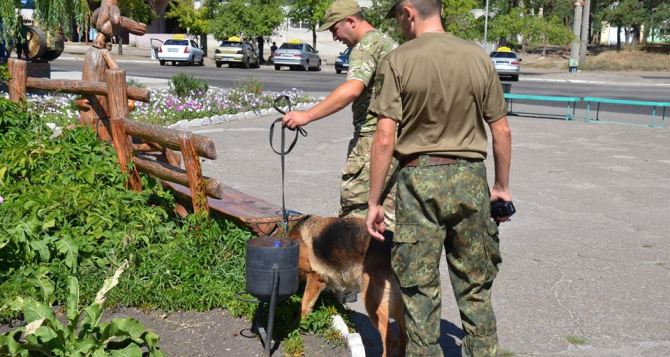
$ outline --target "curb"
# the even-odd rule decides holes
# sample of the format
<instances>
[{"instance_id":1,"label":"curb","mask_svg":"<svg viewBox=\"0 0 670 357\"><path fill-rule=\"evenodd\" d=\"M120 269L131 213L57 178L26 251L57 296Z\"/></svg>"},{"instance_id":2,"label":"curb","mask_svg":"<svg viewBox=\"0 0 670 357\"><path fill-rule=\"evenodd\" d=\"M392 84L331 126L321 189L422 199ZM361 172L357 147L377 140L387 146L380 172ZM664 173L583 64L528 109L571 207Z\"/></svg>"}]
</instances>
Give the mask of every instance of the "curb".
<instances>
[{"instance_id":1,"label":"curb","mask_svg":"<svg viewBox=\"0 0 670 357\"><path fill-rule=\"evenodd\" d=\"M358 332L350 333L348 328L342 317L339 315L334 315L332 322L332 327L336 330L345 338L351 357L364 357L366 356L364 347L361 336Z\"/></svg>"},{"instance_id":2,"label":"curb","mask_svg":"<svg viewBox=\"0 0 670 357\"><path fill-rule=\"evenodd\" d=\"M564 83L587 84L597 85L622 86L649 86L666 87L670 87L670 83L655 83L633 82L624 83L620 82L611 82L594 80L578 79L567 79L545 78L521 78L520 76L520 81L535 82L545 82Z\"/></svg>"},{"instance_id":3,"label":"curb","mask_svg":"<svg viewBox=\"0 0 670 357\"><path fill-rule=\"evenodd\" d=\"M199 127L223 123L233 121L253 118L267 116L274 114L281 115L272 108L264 109L256 111L251 111L232 114L216 115L209 117L201 118L190 120L181 120L176 123L170 125L166 128L175 129L183 129ZM292 110L305 110L311 107L323 99L324 98L315 98L314 101L305 103L299 103L292 107ZM281 107L282 110L288 111L288 107Z\"/></svg>"}]
</instances>

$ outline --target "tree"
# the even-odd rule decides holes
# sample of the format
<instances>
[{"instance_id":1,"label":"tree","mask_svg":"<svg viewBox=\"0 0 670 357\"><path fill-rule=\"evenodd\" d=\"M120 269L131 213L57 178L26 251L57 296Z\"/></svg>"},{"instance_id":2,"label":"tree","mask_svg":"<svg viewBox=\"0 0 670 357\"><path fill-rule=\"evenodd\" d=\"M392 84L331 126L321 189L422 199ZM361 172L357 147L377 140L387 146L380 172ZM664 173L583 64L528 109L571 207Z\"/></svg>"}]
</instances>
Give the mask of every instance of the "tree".
<instances>
[{"instance_id":1,"label":"tree","mask_svg":"<svg viewBox=\"0 0 670 357\"><path fill-rule=\"evenodd\" d=\"M311 31L312 31L312 41L313 39L312 47L316 48L316 30L317 26L323 18L326 10L332 1L330 0L294 0L289 3L289 17L293 20L300 21L304 21L308 23Z\"/></svg>"},{"instance_id":2,"label":"tree","mask_svg":"<svg viewBox=\"0 0 670 357\"><path fill-rule=\"evenodd\" d=\"M187 34L199 35L204 33L208 33L209 29L209 20L206 18L208 11L206 6L200 7L199 9L195 9L191 0L178 0L171 3L168 10L164 15L168 18L172 18L177 20L178 24L181 28L186 30Z\"/></svg>"},{"instance_id":3,"label":"tree","mask_svg":"<svg viewBox=\"0 0 670 357\"><path fill-rule=\"evenodd\" d=\"M481 37L483 25L477 20L471 10L478 8L480 4L475 0L442 0L443 10L442 20L445 30L459 37L470 40L482 38Z\"/></svg>"},{"instance_id":4,"label":"tree","mask_svg":"<svg viewBox=\"0 0 670 357\"><path fill-rule=\"evenodd\" d=\"M52 34L56 34L62 31L66 36L72 35L72 27L68 25L74 20L82 29L85 25L85 20L90 11L85 0L35 0L34 21L46 32ZM17 14L21 6L20 0L2 0L0 3L0 17L2 24L0 27L0 39L8 43L18 31L20 24L18 20Z\"/></svg>"},{"instance_id":5,"label":"tree","mask_svg":"<svg viewBox=\"0 0 670 357\"><path fill-rule=\"evenodd\" d=\"M273 30L279 26L284 20L284 15L282 11L281 0L230 0L215 6L209 6L207 17L211 19L209 23L211 33L218 39L224 39L230 36L239 36L249 39L256 39L258 43L259 54L262 60L264 37L272 34Z\"/></svg>"}]
</instances>

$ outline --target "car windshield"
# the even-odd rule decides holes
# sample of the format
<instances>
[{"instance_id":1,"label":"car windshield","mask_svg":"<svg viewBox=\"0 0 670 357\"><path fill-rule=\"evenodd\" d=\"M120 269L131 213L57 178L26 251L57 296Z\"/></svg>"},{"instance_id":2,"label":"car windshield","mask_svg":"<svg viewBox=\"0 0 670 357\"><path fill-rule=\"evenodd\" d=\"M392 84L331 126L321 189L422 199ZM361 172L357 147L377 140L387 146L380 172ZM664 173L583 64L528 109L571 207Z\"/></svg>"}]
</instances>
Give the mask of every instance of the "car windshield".
<instances>
[{"instance_id":1,"label":"car windshield","mask_svg":"<svg viewBox=\"0 0 670 357\"><path fill-rule=\"evenodd\" d=\"M242 47L242 43L240 42L222 41L220 45L220 47Z\"/></svg>"},{"instance_id":2,"label":"car windshield","mask_svg":"<svg viewBox=\"0 0 670 357\"><path fill-rule=\"evenodd\" d=\"M187 40L175 40L171 39L165 41L164 45L170 45L183 46L187 46L189 45Z\"/></svg>"},{"instance_id":3,"label":"car windshield","mask_svg":"<svg viewBox=\"0 0 670 357\"><path fill-rule=\"evenodd\" d=\"M283 43L280 48L281 49L300 50L304 49L302 44L295 44Z\"/></svg>"},{"instance_id":4,"label":"car windshield","mask_svg":"<svg viewBox=\"0 0 670 357\"><path fill-rule=\"evenodd\" d=\"M490 57L501 58L516 58L516 54L512 52L492 52L490 55Z\"/></svg>"}]
</instances>

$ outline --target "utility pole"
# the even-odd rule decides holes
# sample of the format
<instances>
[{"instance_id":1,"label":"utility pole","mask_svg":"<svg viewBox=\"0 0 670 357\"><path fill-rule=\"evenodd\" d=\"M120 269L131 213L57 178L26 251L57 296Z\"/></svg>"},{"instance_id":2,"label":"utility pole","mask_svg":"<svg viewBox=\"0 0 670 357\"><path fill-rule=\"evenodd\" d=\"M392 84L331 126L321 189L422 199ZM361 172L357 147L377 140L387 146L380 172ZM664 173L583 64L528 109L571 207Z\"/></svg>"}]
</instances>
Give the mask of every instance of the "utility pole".
<instances>
[{"instance_id":1,"label":"utility pole","mask_svg":"<svg viewBox=\"0 0 670 357\"><path fill-rule=\"evenodd\" d=\"M583 0L575 0L574 4L575 8L574 10L573 33L575 38L572 42L571 49L570 62L569 64L571 72L576 72L577 68L579 64L580 36L581 28L582 12Z\"/></svg>"}]
</instances>

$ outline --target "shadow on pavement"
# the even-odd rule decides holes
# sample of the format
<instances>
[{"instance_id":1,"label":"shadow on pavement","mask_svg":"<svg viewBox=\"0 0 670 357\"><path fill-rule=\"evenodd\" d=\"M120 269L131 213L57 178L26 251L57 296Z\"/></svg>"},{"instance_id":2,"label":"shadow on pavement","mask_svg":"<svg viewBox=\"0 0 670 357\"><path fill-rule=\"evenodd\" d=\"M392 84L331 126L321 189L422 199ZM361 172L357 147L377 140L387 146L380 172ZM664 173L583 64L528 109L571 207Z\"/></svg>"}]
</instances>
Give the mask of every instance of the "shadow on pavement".
<instances>
[{"instance_id":1,"label":"shadow on pavement","mask_svg":"<svg viewBox=\"0 0 670 357\"><path fill-rule=\"evenodd\" d=\"M379 332L372 325L366 315L352 310L350 315L351 319L356 326L356 330L360 333L364 346L366 356L381 356L382 352L381 338ZM445 356L461 357L461 352L460 341L463 336L462 328L442 318L440 325L441 334L439 342ZM392 333L397 334L397 325L393 322L392 329Z\"/></svg>"}]
</instances>

